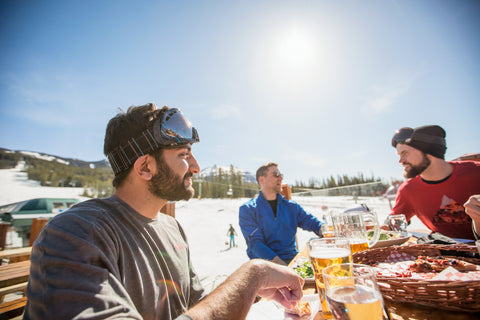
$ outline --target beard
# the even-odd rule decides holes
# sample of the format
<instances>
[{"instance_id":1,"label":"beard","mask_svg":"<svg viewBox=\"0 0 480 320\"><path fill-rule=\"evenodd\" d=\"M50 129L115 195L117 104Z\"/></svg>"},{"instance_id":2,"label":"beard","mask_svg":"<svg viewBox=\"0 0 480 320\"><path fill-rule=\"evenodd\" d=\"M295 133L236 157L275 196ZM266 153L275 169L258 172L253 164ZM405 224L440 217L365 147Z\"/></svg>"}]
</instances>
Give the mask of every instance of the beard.
<instances>
[{"instance_id":1,"label":"beard","mask_svg":"<svg viewBox=\"0 0 480 320\"><path fill-rule=\"evenodd\" d=\"M420 174L429 166L431 162L428 158L424 152L423 154L423 158L420 164L416 165L412 165L411 163L405 163L403 164L408 164L410 167L410 169L405 169L404 173L404 177L407 178L413 178Z\"/></svg>"},{"instance_id":2,"label":"beard","mask_svg":"<svg viewBox=\"0 0 480 320\"><path fill-rule=\"evenodd\" d=\"M173 173L170 167L165 162L162 157L157 157L157 165L158 169L156 173L149 182L148 188L151 193L157 197L163 199L170 201L188 200L194 196L194 187L185 185L185 180L194 175L190 172L187 172L183 178Z\"/></svg>"}]
</instances>

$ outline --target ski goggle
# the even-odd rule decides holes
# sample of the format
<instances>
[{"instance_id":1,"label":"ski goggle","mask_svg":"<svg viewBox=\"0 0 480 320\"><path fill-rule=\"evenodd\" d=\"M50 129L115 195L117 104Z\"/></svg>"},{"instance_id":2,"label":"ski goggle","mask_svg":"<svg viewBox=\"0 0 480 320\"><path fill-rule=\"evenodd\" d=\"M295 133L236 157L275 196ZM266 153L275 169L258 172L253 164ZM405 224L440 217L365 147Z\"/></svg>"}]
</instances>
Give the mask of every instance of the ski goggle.
<instances>
[{"instance_id":1,"label":"ski goggle","mask_svg":"<svg viewBox=\"0 0 480 320\"><path fill-rule=\"evenodd\" d=\"M184 116L179 109L173 108L166 111L162 117L154 121L153 127L142 132L140 136L136 138L130 138L126 145L118 147L107 155L115 175L130 168L133 163L140 157L160 148L173 148L190 143L199 142L198 132Z\"/></svg>"},{"instance_id":2,"label":"ski goggle","mask_svg":"<svg viewBox=\"0 0 480 320\"><path fill-rule=\"evenodd\" d=\"M434 136L413 131L415 130L408 127L404 127L398 130L397 130L392 139L392 145L395 149L398 144L410 144L412 141L412 136L414 140L425 142L427 143L444 144L444 138L438 136Z\"/></svg>"}]
</instances>

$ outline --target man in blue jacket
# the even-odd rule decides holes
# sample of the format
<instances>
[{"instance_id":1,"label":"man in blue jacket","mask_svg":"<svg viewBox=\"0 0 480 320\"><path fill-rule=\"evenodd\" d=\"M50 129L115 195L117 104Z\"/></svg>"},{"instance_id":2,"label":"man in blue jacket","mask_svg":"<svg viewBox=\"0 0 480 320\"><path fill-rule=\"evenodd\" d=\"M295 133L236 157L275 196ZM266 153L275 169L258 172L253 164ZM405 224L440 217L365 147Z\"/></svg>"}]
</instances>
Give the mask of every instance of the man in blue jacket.
<instances>
[{"instance_id":1,"label":"man in blue jacket","mask_svg":"<svg viewBox=\"0 0 480 320\"><path fill-rule=\"evenodd\" d=\"M295 256L298 252L295 239L297 227L316 233L317 235L321 235L321 227L322 223L315 217L308 213L296 202L285 199L281 194L283 176L279 171L277 163L270 162L260 167L256 173L256 178L261 189L257 197L252 199L241 206L239 212L239 223L248 247L247 252L250 259L260 258L280 264L287 265Z\"/></svg>"}]
</instances>

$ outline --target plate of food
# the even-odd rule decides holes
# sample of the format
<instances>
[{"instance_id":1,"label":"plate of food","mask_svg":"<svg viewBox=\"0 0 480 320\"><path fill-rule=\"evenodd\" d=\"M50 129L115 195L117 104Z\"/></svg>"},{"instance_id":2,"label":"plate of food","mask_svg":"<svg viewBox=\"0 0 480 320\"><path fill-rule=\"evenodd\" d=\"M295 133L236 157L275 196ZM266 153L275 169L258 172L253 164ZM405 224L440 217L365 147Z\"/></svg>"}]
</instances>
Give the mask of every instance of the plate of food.
<instances>
[{"instance_id":1,"label":"plate of food","mask_svg":"<svg viewBox=\"0 0 480 320\"><path fill-rule=\"evenodd\" d=\"M375 245L371 248L376 248L387 247L396 245L400 245L404 243L410 238L410 234L406 232L398 232L381 230L381 233L379 239ZM373 231L369 231L368 234L369 240L373 235Z\"/></svg>"},{"instance_id":2,"label":"plate of food","mask_svg":"<svg viewBox=\"0 0 480 320\"><path fill-rule=\"evenodd\" d=\"M295 261L295 266L294 264L293 268L297 273L299 275L305 280L305 284L308 285L313 285L315 284L314 273L311 263L309 259L310 258L299 258Z\"/></svg>"}]
</instances>

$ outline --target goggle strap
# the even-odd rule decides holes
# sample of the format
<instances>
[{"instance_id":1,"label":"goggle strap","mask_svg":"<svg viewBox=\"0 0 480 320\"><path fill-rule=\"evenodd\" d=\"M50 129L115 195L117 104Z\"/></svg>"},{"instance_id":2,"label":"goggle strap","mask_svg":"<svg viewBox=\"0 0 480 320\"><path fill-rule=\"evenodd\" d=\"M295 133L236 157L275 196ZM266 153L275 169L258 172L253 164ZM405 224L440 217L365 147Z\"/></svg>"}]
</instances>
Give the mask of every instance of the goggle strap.
<instances>
[{"instance_id":1,"label":"goggle strap","mask_svg":"<svg viewBox=\"0 0 480 320\"><path fill-rule=\"evenodd\" d=\"M152 149L160 147L159 146L157 142L152 134L149 129L148 129L144 131L143 134L146 140L149 144ZM151 144L151 142L152 140L155 145L155 147L154 148ZM146 136L148 133L148 137Z\"/></svg>"},{"instance_id":2,"label":"goggle strap","mask_svg":"<svg viewBox=\"0 0 480 320\"><path fill-rule=\"evenodd\" d=\"M137 139L131 138L126 146L120 146L116 149L111 152L108 156L109 161L115 174L116 174L129 168L134 161L140 157L151 152L153 150L158 149L158 144L149 130L145 130Z\"/></svg>"},{"instance_id":3,"label":"goggle strap","mask_svg":"<svg viewBox=\"0 0 480 320\"><path fill-rule=\"evenodd\" d=\"M116 174L121 171L120 167L117 162L115 158L114 153L116 151L112 151L108 156L109 163L110 163L115 174Z\"/></svg>"},{"instance_id":4,"label":"goggle strap","mask_svg":"<svg viewBox=\"0 0 480 320\"><path fill-rule=\"evenodd\" d=\"M142 153L138 145L135 140L136 139L131 138L131 141L128 141L128 143L130 147L135 154L135 155L137 158L141 156L143 156L143 151ZM137 151L137 150L140 151L141 154L139 155ZM130 159L129 160L130 162Z\"/></svg>"},{"instance_id":5,"label":"goggle strap","mask_svg":"<svg viewBox=\"0 0 480 320\"><path fill-rule=\"evenodd\" d=\"M130 164L130 159L129 161L128 156L126 152L127 150L128 152L128 145L127 145L123 147L121 145L119 148L120 152L117 154L121 155L120 159L122 163L122 167L125 168ZM127 162L128 160L128 164Z\"/></svg>"}]
</instances>

